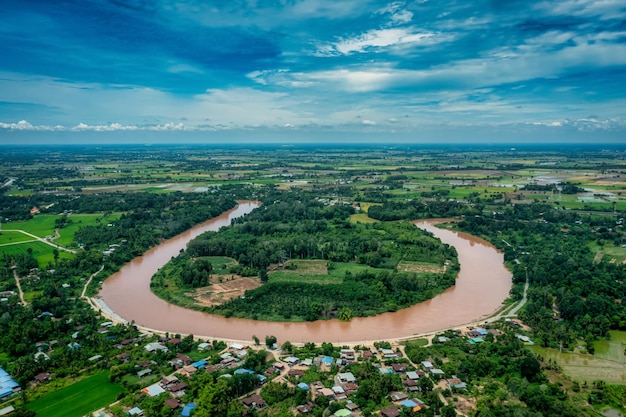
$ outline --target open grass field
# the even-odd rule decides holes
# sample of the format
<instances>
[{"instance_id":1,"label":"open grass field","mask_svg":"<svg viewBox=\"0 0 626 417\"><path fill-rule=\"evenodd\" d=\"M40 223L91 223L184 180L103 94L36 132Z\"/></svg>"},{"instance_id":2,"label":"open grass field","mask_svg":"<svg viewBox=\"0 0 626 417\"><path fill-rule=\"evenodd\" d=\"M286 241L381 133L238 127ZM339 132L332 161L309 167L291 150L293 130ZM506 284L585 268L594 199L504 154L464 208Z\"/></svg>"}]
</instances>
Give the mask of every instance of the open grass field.
<instances>
[{"instance_id":1,"label":"open grass field","mask_svg":"<svg viewBox=\"0 0 626 417\"><path fill-rule=\"evenodd\" d=\"M367 270L378 270L365 265L350 263L332 263L332 269L327 268L328 261L320 260L292 260L288 262L296 265L296 269L291 270L287 269L274 271L269 275L270 282L301 282L321 284L339 284L343 282L346 272L356 273Z\"/></svg>"},{"instance_id":2,"label":"open grass field","mask_svg":"<svg viewBox=\"0 0 626 417\"><path fill-rule=\"evenodd\" d=\"M350 216L349 221L354 224L361 223L365 224L368 223L374 223L378 222L378 220L370 218L366 213L358 213Z\"/></svg>"},{"instance_id":3,"label":"open grass field","mask_svg":"<svg viewBox=\"0 0 626 417\"><path fill-rule=\"evenodd\" d=\"M626 331L621 331L613 330L609 332L610 336L610 340L603 340L594 342L594 347L595 349L594 356L598 358L608 360L622 364L626 364L626 357L624 353L626 346Z\"/></svg>"},{"instance_id":4,"label":"open grass field","mask_svg":"<svg viewBox=\"0 0 626 417\"><path fill-rule=\"evenodd\" d=\"M546 361L551 358L554 361L562 368L564 373L577 381L582 382L586 381L590 383L596 380L602 380L609 384L613 384L626 385L626 369L622 363L599 358L588 354L570 353L559 353L558 350L534 346L530 348L533 352L538 354Z\"/></svg>"},{"instance_id":5,"label":"open grass field","mask_svg":"<svg viewBox=\"0 0 626 417\"><path fill-rule=\"evenodd\" d=\"M19 221L8 223L2 225L3 229L19 230L23 230L39 237L54 236L55 220L60 217L57 215L45 215L38 215L27 221Z\"/></svg>"},{"instance_id":6,"label":"open grass field","mask_svg":"<svg viewBox=\"0 0 626 417\"><path fill-rule=\"evenodd\" d=\"M9 254L27 253L29 247L32 249L32 254L39 263L40 267L44 267L55 260L53 252L55 248L42 242L36 241L31 242L30 241L14 245L4 246L0 247L0 252ZM73 255L65 251L59 250L59 259L71 259Z\"/></svg>"},{"instance_id":7,"label":"open grass field","mask_svg":"<svg viewBox=\"0 0 626 417\"><path fill-rule=\"evenodd\" d=\"M29 409L35 411L38 416L47 417L81 417L104 406L106 406L115 401L117 397L124 390L121 386L114 384L109 381L109 372L105 371L48 394L33 401L25 406Z\"/></svg>"},{"instance_id":8,"label":"open grass field","mask_svg":"<svg viewBox=\"0 0 626 417\"><path fill-rule=\"evenodd\" d=\"M237 261L231 258L223 257L212 256L210 257L202 257L207 260L211 263L213 269L212 274L220 275L223 274L229 274L228 270L230 266L237 265Z\"/></svg>"},{"instance_id":9,"label":"open grass field","mask_svg":"<svg viewBox=\"0 0 626 417\"><path fill-rule=\"evenodd\" d=\"M9 245L17 243L22 242L33 240L33 238L20 232L14 231L4 231L0 230L0 245Z\"/></svg>"},{"instance_id":10,"label":"open grass field","mask_svg":"<svg viewBox=\"0 0 626 417\"><path fill-rule=\"evenodd\" d=\"M603 261L613 263L626 263L626 247L616 246L609 242L605 242L605 244L601 246L596 243L598 242L591 242L589 245L592 251L595 252L595 261L598 262Z\"/></svg>"}]
</instances>

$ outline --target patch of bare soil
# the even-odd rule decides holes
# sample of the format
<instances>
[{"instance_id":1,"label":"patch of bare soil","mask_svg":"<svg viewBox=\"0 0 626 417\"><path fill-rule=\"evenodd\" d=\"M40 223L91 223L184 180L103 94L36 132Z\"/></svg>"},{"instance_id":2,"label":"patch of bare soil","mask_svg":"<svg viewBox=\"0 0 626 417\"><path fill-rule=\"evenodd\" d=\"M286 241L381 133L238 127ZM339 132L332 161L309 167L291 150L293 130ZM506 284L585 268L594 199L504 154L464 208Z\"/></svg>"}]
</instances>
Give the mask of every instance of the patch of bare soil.
<instances>
[{"instance_id":1,"label":"patch of bare soil","mask_svg":"<svg viewBox=\"0 0 626 417\"><path fill-rule=\"evenodd\" d=\"M399 271L419 273L437 273L437 274L445 272L445 267L441 267L433 265L424 265L404 263L401 262L397 267Z\"/></svg>"},{"instance_id":2,"label":"patch of bare soil","mask_svg":"<svg viewBox=\"0 0 626 417\"><path fill-rule=\"evenodd\" d=\"M223 282L215 282L208 286L197 290L187 295L193 298L197 304L204 306L210 306L219 305L230 300L244 295L245 291L257 288L261 285L257 278L242 277L237 275L230 276L223 276Z\"/></svg>"}]
</instances>

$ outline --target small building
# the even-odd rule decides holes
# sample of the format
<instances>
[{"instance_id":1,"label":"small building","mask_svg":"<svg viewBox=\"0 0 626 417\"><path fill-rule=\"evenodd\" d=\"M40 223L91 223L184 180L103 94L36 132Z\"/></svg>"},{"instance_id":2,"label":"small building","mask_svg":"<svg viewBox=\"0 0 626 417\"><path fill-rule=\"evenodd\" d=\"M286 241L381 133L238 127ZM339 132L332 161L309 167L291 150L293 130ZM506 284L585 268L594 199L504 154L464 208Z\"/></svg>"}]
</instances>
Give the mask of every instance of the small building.
<instances>
[{"instance_id":1,"label":"small building","mask_svg":"<svg viewBox=\"0 0 626 417\"><path fill-rule=\"evenodd\" d=\"M293 366L299 363L300 359L296 357L292 356L290 356L283 359L284 362L291 366Z\"/></svg>"},{"instance_id":2,"label":"small building","mask_svg":"<svg viewBox=\"0 0 626 417\"><path fill-rule=\"evenodd\" d=\"M145 368L147 369L143 369L139 371L138 371L136 375L140 378L142 378L151 374L152 374L152 370L149 368Z\"/></svg>"},{"instance_id":3,"label":"small building","mask_svg":"<svg viewBox=\"0 0 626 417\"><path fill-rule=\"evenodd\" d=\"M196 404L194 403L189 403L183 407L183 409L181 413L181 417L189 417L191 416L191 412L196 406Z\"/></svg>"},{"instance_id":4,"label":"small building","mask_svg":"<svg viewBox=\"0 0 626 417\"><path fill-rule=\"evenodd\" d=\"M51 374L46 372L42 373L41 373L35 376L34 379L36 382L41 383L47 381L51 379Z\"/></svg>"},{"instance_id":5,"label":"small building","mask_svg":"<svg viewBox=\"0 0 626 417\"><path fill-rule=\"evenodd\" d=\"M260 395L256 394L242 400L242 401L244 405L245 406L250 409L261 409L267 407L267 403L266 402Z\"/></svg>"},{"instance_id":6,"label":"small building","mask_svg":"<svg viewBox=\"0 0 626 417\"><path fill-rule=\"evenodd\" d=\"M143 410L138 407L134 407L130 409L126 414L132 416L142 416L144 415Z\"/></svg>"},{"instance_id":7,"label":"small building","mask_svg":"<svg viewBox=\"0 0 626 417\"><path fill-rule=\"evenodd\" d=\"M406 364L400 363L395 363L397 364L392 364L392 368L395 374L404 374L406 371Z\"/></svg>"},{"instance_id":8,"label":"small building","mask_svg":"<svg viewBox=\"0 0 626 417\"><path fill-rule=\"evenodd\" d=\"M402 401L408 399L408 397L405 393L400 391L398 391L390 393L390 397L393 402L397 402Z\"/></svg>"},{"instance_id":9,"label":"small building","mask_svg":"<svg viewBox=\"0 0 626 417\"><path fill-rule=\"evenodd\" d=\"M180 401L176 398L170 398L164 402L164 405L172 409L176 409L180 407Z\"/></svg>"},{"instance_id":10,"label":"small building","mask_svg":"<svg viewBox=\"0 0 626 417\"><path fill-rule=\"evenodd\" d=\"M429 370L433 368L434 368L432 362L428 361L422 361L421 364L424 369L428 371Z\"/></svg>"},{"instance_id":11,"label":"small building","mask_svg":"<svg viewBox=\"0 0 626 417\"><path fill-rule=\"evenodd\" d=\"M310 389L309 385L303 382L301 382L297 384L297 386L298 388L306 391L310 390Z\"/></svg>"},{"instance_id":12,"label":"small building","mask_svg":"<svg viewBox=\"0 0 626 417\"><path fill-rule=\"evenodd\" d=\"M211 344L207 342L202 342L197 346L197 350L200 351L207 351L211 350Z\"/></svg>"},{"instance_id":13,"label":"small building","mask_svg":"<svg viewBox=\"0 0 626 417\"><path fill-rule=\"evenodd\" d=\"M412 380L418 380L420 376L419 375L417 372L413 371L410 371L406 373L407 379Z\"/></svg>"},{"instance_id":14,"label":"small building","mask_svg":"<svg viewBox=\"0 0 626 417\"><path fill-rule=\"evenodd\" d=\"M179 382L169 387L170 392L175 396L177 397L181 397L185 394L185 390L188 388L188 384L184 382Z\"/></svg>"},{"instance_id":15,"label":"small building","mask_svg":"<svg viewBox=\"0 0 626 417\"><path fill-rule=\"evenodd\" d=\"M342 382L352 383L356 382L356 379L354 375L350 372L347 372L343 373L339 373L338 376L339 380Z\"/></svg>"},{"instance_id":16,"label":"small building","mask_svg":"<svg viewBox=\"0 0 626 417\"><path fill-rule=\"evenodd\" d=\"M395 406L390 406L385 408L380 411L380 416L383 417L399 417L400 415L400 410Z\"/></svg>"},{"instance_id":17,"label":"small building","mask_svg":"<svg viewBox=\"0 0 626 417\"><path fill-rule=\"evenodd\" d=\"M152 343L148 343L145 347L145 350L151 353L158 352L156 351L168 352L168 348L160 343L161 342L150 342Z\"/></svg>"},{"instance_id":18,"label":"small building","mask_svg":"<svg viewBox=\"0 0 626 417\"><path fill-rule=\"evenodd\" d=\"M150 397L155 397L165 392L167 392L157 383L156 383L142 389L142 392L146 394Z\"/></svg>"}]
</instances>

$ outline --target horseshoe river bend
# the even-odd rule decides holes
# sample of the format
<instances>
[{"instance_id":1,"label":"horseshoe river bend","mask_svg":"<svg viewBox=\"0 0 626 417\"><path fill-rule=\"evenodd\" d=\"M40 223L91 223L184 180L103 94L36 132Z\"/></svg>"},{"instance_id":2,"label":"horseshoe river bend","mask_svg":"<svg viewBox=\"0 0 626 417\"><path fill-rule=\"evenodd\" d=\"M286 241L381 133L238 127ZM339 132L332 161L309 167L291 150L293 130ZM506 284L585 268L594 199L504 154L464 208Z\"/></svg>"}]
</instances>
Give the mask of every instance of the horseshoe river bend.
<instances>
[{"instance_id":1,"label":"horseshoe river bend","mask_svg":"<svg viewBox=\"0 0 626 417\"><path fill-rule=\"evenodd\" d=\"M262 339L268 335L275 335L280 343L288 340L294 343L310 342L353 343L404 338L445 329L484 319L494 313L508 296L511 285L511 274L504 266L503 255L487 242L471 235L435 227L437 220L417 221L416 226L428 231L444 242L456 248L461 268L455 285L432 299L398 311L369 317L355 318L348 322L333 320L309 322L266 322L217 316L172 305L154 295L150 289L150 281L152 276L195 237L206 231L216 231L223 226L229 225L232 219L245 215L258 206L256 202L241 202L237 207L158 245L130 262L104 281L102 288L95 301L105 314L123 321L133 321L140 327L162 332L189 334L203 338L212 338L250 342L254 334Z\"/></svg>"}]
</instances>

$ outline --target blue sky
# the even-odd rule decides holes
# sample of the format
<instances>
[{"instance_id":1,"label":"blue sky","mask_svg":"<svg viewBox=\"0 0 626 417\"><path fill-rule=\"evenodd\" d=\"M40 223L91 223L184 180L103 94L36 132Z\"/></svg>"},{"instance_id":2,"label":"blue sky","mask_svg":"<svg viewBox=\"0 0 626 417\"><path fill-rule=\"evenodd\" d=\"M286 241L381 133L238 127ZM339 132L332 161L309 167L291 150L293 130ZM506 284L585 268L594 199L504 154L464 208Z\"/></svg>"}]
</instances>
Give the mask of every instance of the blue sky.
<instances>
[{"instance_id":1,"label":"blue sky","mask_svg":"<svg viewBox=\"0 0 626 417\"><path fill-rule=\"evenodd\" d=\"M626 142L626 2L622 0L492 0L472 1L450 0L378 1L356 0L242 0L214 1L132 0L1 0L0 25L0 143L20 143L25 140L58 142L159 141L268 141L481 142Z\"/></svg>"}]
</instances>

